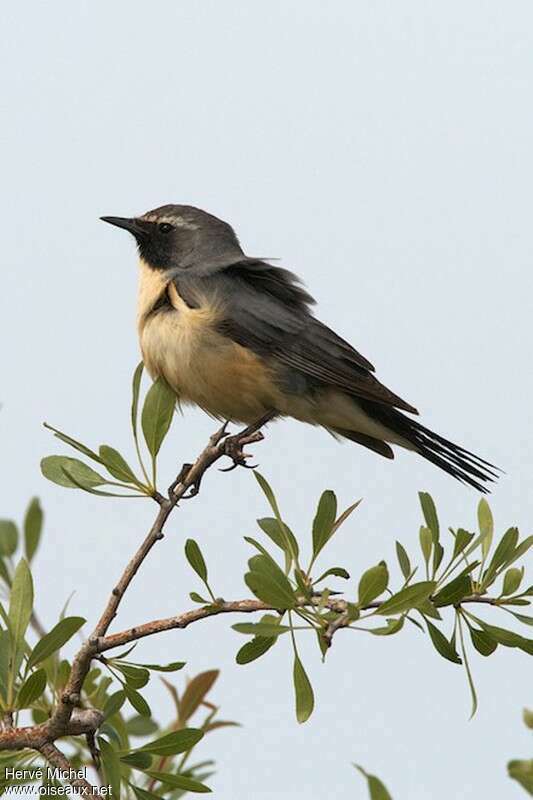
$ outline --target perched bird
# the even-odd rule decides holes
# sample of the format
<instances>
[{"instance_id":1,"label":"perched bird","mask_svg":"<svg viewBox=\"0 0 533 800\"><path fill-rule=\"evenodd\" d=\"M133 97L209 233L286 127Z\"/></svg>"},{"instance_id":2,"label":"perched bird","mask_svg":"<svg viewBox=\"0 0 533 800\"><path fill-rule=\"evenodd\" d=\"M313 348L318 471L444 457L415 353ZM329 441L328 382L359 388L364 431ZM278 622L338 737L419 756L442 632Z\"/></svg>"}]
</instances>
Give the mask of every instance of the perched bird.
<instances>
[{"instance_id":1,"label":"perched bird","mask_svg":"<svg viewBox=\"0 0 533 800\"><path fill-rule=\"evenodd\" d=\"M165 205L136 218L107 216L100 219L130 232L136 239L140 257L140 277L138 299L138 330L143 360L152 377L163 376L182 403L194 403L214 417L249 424L270 416L289 417L323 427L335 435L351 440L389 459L394 457L390 443L414 451L464 483L486 493L485 483L497 477L491 464L428 429L409 416L419 412L376 379L373 365L347 342L313 316L311 308L315 302L292 272L244 254L232 226L199 208L182 205Z\"/></svg>"}]
</instances>

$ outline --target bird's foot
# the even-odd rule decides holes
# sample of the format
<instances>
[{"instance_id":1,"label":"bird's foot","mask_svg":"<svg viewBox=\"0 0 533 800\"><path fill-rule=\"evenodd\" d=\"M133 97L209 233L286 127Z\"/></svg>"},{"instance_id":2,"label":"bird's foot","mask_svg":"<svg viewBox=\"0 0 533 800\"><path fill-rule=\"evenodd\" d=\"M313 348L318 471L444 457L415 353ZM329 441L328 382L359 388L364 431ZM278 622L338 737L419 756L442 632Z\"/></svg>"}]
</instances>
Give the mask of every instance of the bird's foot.
<instances>
[{"instance_id":1,"label":"bird's foot","mask_svg":"<svg viewBox=\"0 0 533 800\"><path fill-rule=\"evenodd\" d=\"M246 445L262 441L265 438L259 430L249 434L245 431L239 434L227 437L224 442L222 447L224 455L228 456L233 462L229 467L223 468L219 471L225 472L229 472L240 466L249 469L253 469L258 465L251 465L246 462L252 455L243 451Z\"/></svg>"}]
</instances>

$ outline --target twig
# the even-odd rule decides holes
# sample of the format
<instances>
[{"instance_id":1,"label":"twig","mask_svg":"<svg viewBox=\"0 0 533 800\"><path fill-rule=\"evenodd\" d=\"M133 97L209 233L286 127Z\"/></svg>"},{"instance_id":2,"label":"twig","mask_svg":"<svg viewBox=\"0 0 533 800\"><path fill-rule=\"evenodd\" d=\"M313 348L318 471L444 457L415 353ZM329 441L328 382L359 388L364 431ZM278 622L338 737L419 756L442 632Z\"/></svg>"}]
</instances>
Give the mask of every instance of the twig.
<instances>
[{"instance_id":1,"label":"twig","mask_svg":"<svg viewBox=\"0 0 533 800\"><path fill-rule=\"evenodd\" d=\"M232 601L225 601L218 604L209 605L190 610L171 617L151 621L102 638L98 643L98 652L103 652L127 644L145 637L175 629L183 629L195 622L221 614L234 613L252 613L278 610L273 606L259 600L249 599ZM339 617L330 624L333 629L331 636L338 628L347 626L348 618L346 614L347 602L341 598L328 600L324 605L330 610L338 613ZM495 605L495 598L478 596L473 595L462 599L461 603L481 603ZM317 597L311 600L301 599L298 605L302 607L319 605L321 599ZM364 611L378 609L383 602L375 601L360 609Z\"/></svg>"},{"instance_id":2,"label":"twig","mask_svg":"<svg viewBox=\"0 0 533 800\"><path fill-rule=\"evenodd\" d=\"M258 429L274 416L270 414L232 437L227 437L226 424L216 432L194 463L184 465L169 489L167 499L157 492L153 496L159 507L157 516L147 536L127 565L121 577L112 591L105 608L89 639L85 641L74 658L69 678L58 704L47 722L37 725L13 729L10 714L4 715L0 729L0 750L18 750L29 748L41 752L49 761L66 769L70 768L68 760L53 744L56 739L66 736L86 735L92 737L103 721L103 713L95 709L80 709L82 687L92 660L100 651L99 646L117 613L120 604L125 593L142 564L156 542L163 538L163 528L171 512L186 495L188 490L192 490L192 495L197 494L203 476L210 467L224 455L228 455L235 460L246 444L260 441L264 438ZM41 628L35 617L32 621L35 628ZM85 781L83 785L92 790L91 785Z\"/></svg>"}]
</instances>

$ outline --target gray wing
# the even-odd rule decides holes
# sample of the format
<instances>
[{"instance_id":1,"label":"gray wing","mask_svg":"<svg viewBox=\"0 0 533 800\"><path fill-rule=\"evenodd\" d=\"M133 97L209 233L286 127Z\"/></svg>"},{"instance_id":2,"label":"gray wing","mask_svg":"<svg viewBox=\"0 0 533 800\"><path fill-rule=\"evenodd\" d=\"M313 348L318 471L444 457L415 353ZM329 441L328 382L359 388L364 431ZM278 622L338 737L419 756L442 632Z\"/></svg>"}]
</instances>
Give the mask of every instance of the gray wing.
<instances>
[{"instance_id":1,"label":"gray wing","mask_svg":"<svg viewBox=\"0 0 533 800\"><path fill-rule=\"evenodd\" d=\"M202 290L221 299L224 311L223 319L219 324L219 330L234 341L264 357L271 358L290 371L295 371L311 386L332 386L356 397L417 413L415 409L380 383L372 374L374 367L366 358L328 327L312 316L309 308L315 301L302 287L294 274L261 261L249 259L244 262L232 265L206 278ZM193 293L193 287L180 280L178 290L182 296Z\"/></svg>"}]
</instances>

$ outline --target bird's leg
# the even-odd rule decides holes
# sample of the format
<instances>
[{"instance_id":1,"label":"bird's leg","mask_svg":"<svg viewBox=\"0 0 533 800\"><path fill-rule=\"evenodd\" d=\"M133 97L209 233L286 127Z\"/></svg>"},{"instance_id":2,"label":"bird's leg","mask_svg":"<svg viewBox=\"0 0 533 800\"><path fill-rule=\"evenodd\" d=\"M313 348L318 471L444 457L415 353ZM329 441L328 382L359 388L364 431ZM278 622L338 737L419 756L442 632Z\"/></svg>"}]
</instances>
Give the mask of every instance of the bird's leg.
<instances>
[{"instance_id":1,"label":"bird's leg","mask_svg":"<svg viewBox=\"0 0 533 800\"><path fill-rule=\"evenodd\" d=\"M232 470L239 466L252 469L257 465L248 465L245 460L251 457L251 454L245 453L243 449L245 445L261 441L265 438L259 429L276 416L276 412L270 411L238 433L232 436L228 436L223 443L223 453L234 461L230 467L221 469L221 471L227 472Z\"/></svg>"}]
</instances>

